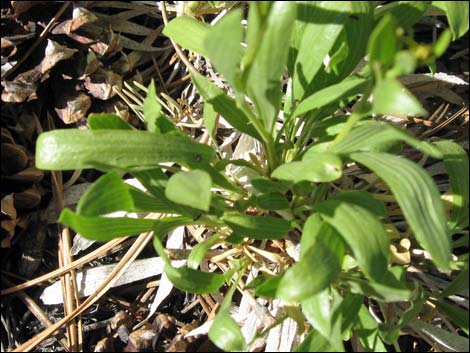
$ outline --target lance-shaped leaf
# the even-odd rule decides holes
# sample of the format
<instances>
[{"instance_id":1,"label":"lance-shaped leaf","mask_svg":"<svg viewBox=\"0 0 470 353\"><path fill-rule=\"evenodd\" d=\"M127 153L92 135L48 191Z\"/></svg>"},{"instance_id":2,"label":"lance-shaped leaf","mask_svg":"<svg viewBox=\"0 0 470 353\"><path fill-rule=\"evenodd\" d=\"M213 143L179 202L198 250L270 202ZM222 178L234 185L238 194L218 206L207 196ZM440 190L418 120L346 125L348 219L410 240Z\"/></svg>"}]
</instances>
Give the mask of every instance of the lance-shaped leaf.
<instances>
[{"instance_id":1,"label":"lance-shaped leaf","mask_svg":"<svg viewBox=\"0 0 470 353\"><path fill-rule=\"evenodd\" d=\"M157 135L146 131L108 130L85 130L71 129L69 130L55 130L41 134L37 140L36 155L36 166L41 169L62 170L93 168L105 170L111 169L152 168L163 162L175 162L185 164L189 163L193 165L207 163L215 159L215 153L213 149L207 146L197 143L186 137L178 135Z\"/></svg>"},{"instance_id":2,"label":"lance-shaped leaf","mask_svg":"<svg viewBox=\"0 0 470 353\"><path fill-rule=\"evenodd\" d=\"M266 130L271 134L281 105L281 80L286 64L291 33L296 16L296 2L289 2L277 1L272 4L269 15L258 30L259 33L255 34L256 40L248 43L248 46L256 46L256 54L249 67L244 68L247 74L245 85L248 96L252 99L259 115L263 121ZM251 20L250 16L248 26L249 28Z\"/></svg>"},{"instance_id":3,"label":"lance-shaped leaf","mask_svg":"<svg viewBox=\"0 0 470 353\"><path fill-rule=\"evenodd\" d=\"M469 162L466 151L456 143L449 141L441 141L433 143L443 154L444 163L450 180L452 195L453 197L452 201L453 207L451 213L451 226L452 228L456 227L463 228L467 227L469 223L469 187Z\"/></svg>"},{"instance_id":4,"label":"lance-shaped leaf","mask_svg":"<svg viewBox=\"0 0 470 353\"><path fill-rule=\"evenodd\" d=\"M241 329L235 320L230 315L230 309L232 298L241 277L240 275L225 296L224 300L218 313L208 333L208 335L212 342L225 351L246 351L246 342L241 330Z\"/></svg>"},{"instance_id":5,"label":"lance-shaped leaf","mask_svg":"<svg viewBox=\"0 0 470 353\"><path fill-rule=\"evenodd\" d=\"M178 130L175 125L168 120L161 112L161 106L157 99L155 84L153 79L148 87L146 98L143 103L144 117L147 129L152 132L163 134L167 133L171 131L176 131Z\"/></svg>"},{"instance_id":6,"label":"lance-shaped leaf","mask_svg":"<svg viewBox=\"0 0 470 353\"><path fill-rule=\"evenodd\" d=\"M154 230L165 233L170 230L179 225L193 224L195 223L191 218L183 217L170 217L159 220L126 218L128 217L115 218L88 216L79 215L68 209L64 209L60 216L59 221L75 230L76 232L89 239L100 241L108 241L121 236L135 235L140 233Z\"/></svg>"},{"instance_id":7,"label":"lance-shaped leaf","mask_svg":"<svg viewBox=\"0 0 470 353\"><path fill-rule=\"evenodd\" d=\"M205 45L209 58L217 69L237 91L240 89L241 77L240 65L243 53L241 43L243 39L243 30L241 22L242 18L242 13L241 9L236 9L225 15L209 32L206 38Z\"/></svg>"},{"instance_id":8,"label":"lance-shaped leaf","mask_svg":"<svg viewBox=\"0 0 470 353\"><path fill-rule=\"evenodd\" d=\"M220 234L215 235L210 237L206 239L202 242L197 244L192 250L188 258L188 267L196 270L204 258L205 255L213 245L215 245L220 239Z\"/></svg>"},{"instance_id":9,"label":"lance-shaped leaf","mask_svg":"<svg viewBox=\"0 0 470 353\"><path fill-rule=\"evenodd\" d=\"M312 151L306 153L301 161L296 161L284 164L274 170L271 176L278 179L291 181L297 183L301 181L322 182L331 182L341 177L342 173L342 161L336 154L325 152L316 152Z\"/></svg>"},{"instance_id":10,"label":"lance-shaped leaf","mask_svg":"<svg viewBox=\"0 0 470 353\"><path fill-rule=\"evenodd\" d=\"M207 103L211 104L214 110L223 116L234 128L255 138L261 140L259 134L253 126L243 111L237 107L236 102L231 98L227 96L224 92L209 81L203 76L196 73L192 73L191 78L199 93Z\"/></svg>"},{"instance_id":11,"label":"lance-shaped leaf","mask_svg":"<svg viewBox=\"0 0 470 353\"><path fill-rule=\"evenodd\" d=\"M182 172L173 175L168 181L165 191L165 196L170 200L176 203L180 204L205 211L209 211L211 200L211 184L212 186L211 178L207 172L200 170L195 170L186 173Z\"/></svg>"},{"instance_id":12,"label":"lance-shaped leaf","mask_svg":"<svg viewBox=\"0 0 470 353\"><path fill-rule=\"evenodd\" d=\"M286 271L282 277L276 292L276 297L288 302L297 302L316 294L328 287L335 279L341 270L341 266L337 255L338 247L342 247L342 242L334 239L339 236L335 233L329 233L327 237L323 236L317 238L313 246L310 247L300 261Z\"/></svg>"},{"instance_id":13,"label":"lance-shaped leaf","mask_svg":"<svg viewBox=\"0 0 470 353\"><path fill-rule=\"evenodd\" d=\"M317 92L301 101L292 114L293 117L304 114L306 112L326 106L331 103L337 102L343 99L362 93L369 83L366 79L360 78L351 78L353 79L346 80L337 84L329 86Z\"/></svg>"},{"instance_id":14,"label":"lance-shaped leaf","mask_svg":"<svg viewBox=\"0 0 470 353\"><path fill-rule=\"evenodd\" d=\"M175 268L168 264L166 264L164 268L165 273L176 288L189 293L200 294L206 294L215 292L222 286L223 286L227 278L227 274L219 274L209 273L185 267Z\"/></svg>"},{"instance_id":15,"label":"lance-shaped leaf","mask_svg":"<svg viewBox=\"0 0 470 353\"><path fill-rule=\"evenodd\" d=\"M342 156L346 156L354 152L364 151L377 152L385 152L393 146L397 142L402 141L427 154L435 158L442 158L443 154L438 147L425 141L421 141L402 128L387 123L372 121L365 121L361 123L336 144L329 150Z\"/></svg>"},{"instance_id":16,"label":"lance-shaped leaf","mask_svg":"<svg viewBox=\"0 0 470 353\"><path fill-rule=\"evenodd\" d=\"M204 56L209 57L205 44L206 36L210 30L210 26L189 16L184 15L175 18L166 25L163 30L163 33L178 44L187 49L191 50Z\"/></svg>"},{"instance_id":17,"label":"lance-shaped leaf","mask_svg":"<svg viewBox=\"0 0 470 353\"><path fill-rule=\"evenodd\" d=\"M222 219L226 224L237 233L257 239L278 239L286 236L291 227L291 223L283 219L267 216L232 215L227 214L222 217Z\"/></svg>"},{"instance_id":18,"label":"lance-shaped leaf","mask_svg":"<svg viewBox=\"0 0 470 353\"><path fill-rule=\"evenodd\" d=\"M316 210L321 213L323 219L339 232L352 251L357 262L366 275L375 280L380 281L387 270L389 254L389 240L381 223L376 216L366 209L358 205L341 200L331 199L320 203L315 206Z\"/></svg>"},{"instance_id":19,"label":"lance-shaped leaf","mask_svg":"<svg viewBox=\"0 0 470 353\"><path fill-rule=\"evenodd\" d=\"M85 216L96 216L111 213L117 211L140 212L154 212L177 213L166 200L156 198L136 188L125 183L114 171L99 178L85 193L80 200L77 206L77 214Z\"/></svg>"},{"instance_id":20,"label":"lance-shaped leaf","mask_svg":"<svg viewBox=\"0 0 470 353\"><path fill-rule=\"evenodd\" d=\"M289 65L293 75L293 89L294 93L293 98L300 101L314 92L319 87L311 87L315 77L324 66L323 62L325 58L331 51L337 39L342 31L350 13L350 6L348 1L336 1L334 2L305 2L298 5L299 16L293 38L293 43L292 54L296 52L294 64Z\"/></svg>"},{"instance_id":21,"label":"lance-shaped leaf","mask_svg":"<svg viewBox=\"0 0 470 353\"><path fill-rule=\"evenodd\" d=\"M432 259L436 265L443 269L448 269L451 255L450 250L449 232L447 227L445 210L438 190L429 174L412 162L403 158L384 153L362 152L350 154L350 157L376 173L389 186L402 210L419 244L431 254Z\"/></svg>"}]
</instances>

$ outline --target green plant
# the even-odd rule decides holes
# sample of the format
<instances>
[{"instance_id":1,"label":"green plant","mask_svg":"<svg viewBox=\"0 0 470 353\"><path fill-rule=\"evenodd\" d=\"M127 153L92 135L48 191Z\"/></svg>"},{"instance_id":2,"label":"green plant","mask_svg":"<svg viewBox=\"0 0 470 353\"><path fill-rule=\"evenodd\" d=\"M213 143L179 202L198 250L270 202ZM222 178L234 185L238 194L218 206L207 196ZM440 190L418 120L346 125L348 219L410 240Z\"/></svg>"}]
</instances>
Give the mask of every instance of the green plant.
<instances>
[{"instance_id":1,"label":"green plant","mask_svg":"<svg viewBox=\"0 0 470 353\"><path fill-rule=\"evenodd\" d=\"M246 32L242 25L242 9L231 10L213 27L186 16L176 18L166 26L164 33L182 46L208 57L233 90L236 98L231 98L202 75L192 72L192 80L206 103L204 114L206 128L214 135L216 113L220 114L239 131L260 142L266 161L225 160L218 157L215 149L195 142L176 127L161 111L153 83L149 86L143 109L148 131L137 131L115 115L91 115L88 120L90 130L57 130L42 134L37 141L36 163L39 168L56 170L96 168L106 172L82 197L75 212L65 208L59 220L86 237L102 241L153 230L155 249L165 262L165 272L176 288L193 293L212 293L227 283L231 285L208 336L223 350L245 350L247 345L239 327L229 313L232 296L249 269L260 266L242 252L249 243L259 247L288 236L301 245L298 262L279 261L276 276L260 275L244 287L258 296L281 299L301 326L304 317L312 328L298 350L344 350L343 341L355 335L365 350L385 350L384 343L395 344L404 325L413 325L425 302L434 300L468 335L468 325L458 307L444 300L466 286L458 276L454 289L435 294L430 292L406 276L406 266L391 264L391 242L398 242L386 231L394 228L384 201L398 204L409 226L412 240L430 255L434 266L444 271L463 269L468 274L468 262L451 260L451 235L468 226L468 160L465 152L458 144L448 141L421 141L400 128L376 119L383 114L419 116L428 114L413 95L402 86L396 77L413 72L418 65L433 65L434 59L444 53L451 39L464 34L469 21L450 21L453 29L444 31L433 45L420 45L413 40L409 30L430 6L429 2L401 2L375 9L374 2L253 2L250 7ZM215 231L214 235L195 246L190 254L187 267L173 268L163 245L166 234L176 226L200 224ZM415 163L396 155L404 143L433 158L443 159L451 182L452 198L448 215L438 190L429 174ZM344 169L349 162L371 169L386 185L390 193L377 193L351 188L351 174ZM207 251L216 244L240 249L225 273L208 273L198 269ZM365 298L390 307L394 313L381 324L371 317L364 302ZM170 215L160 220L103 217L117 210L133 212L156 212ZM229 164L249 170L252 176L248 187L226 171ZM146 187L147 193L125 184L118 175L117 171L130 173ZM369 62L361 71L354 70L366 54ZM334 113L347 106L353 106L350 116ZM424 262L423 268L432 268L431 262Z\"/></svg>"}]
</instances>

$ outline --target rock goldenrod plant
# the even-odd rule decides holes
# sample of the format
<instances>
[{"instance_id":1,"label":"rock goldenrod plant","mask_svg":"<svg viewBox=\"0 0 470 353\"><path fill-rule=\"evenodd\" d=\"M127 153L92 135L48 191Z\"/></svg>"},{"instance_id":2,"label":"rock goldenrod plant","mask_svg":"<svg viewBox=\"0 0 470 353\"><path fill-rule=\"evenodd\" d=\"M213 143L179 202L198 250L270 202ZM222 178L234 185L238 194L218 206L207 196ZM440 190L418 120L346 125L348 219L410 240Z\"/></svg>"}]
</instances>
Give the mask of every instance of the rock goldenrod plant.
<instances>
[{"instance_id":1,"label":"rock goldenrod plant","mask_svg":"<svg viewBox=\"0 0 470 353\"><path fill-rule=\"evenodd\" d=\"M226 284L230 287L209 332L209 337L223 350L245 350L249 345L229 311L233 294L248 272L261 266L243 251L247 245L254 247L287 238L301 245L299 253L290 260L277 263L245 286L254 296L282 300L289 314L307 330L298 351L344 350L343 341L354 336L365 350L385 350L385 344L395 344L404 325L426 325L417 319L426 301L435 304L468 335L468 321L464 310L445 299L465 287L464 277L468 275L468 261L452 259L452 235L468 226L468 160L465 152L458 144L448 141L420 141L403 129L379 120L385 114L423 116L427 113L416 99L397 79L401 75L413 73L417 65L433 67L435 58L443 54L451 40L462 36L468 29L468 4L464 2L437 2L449 15L450 29L443 31L433 45L420 45L411 38L411 27L431 6L429 2L395 2L376 9L374 3L365 1L285 2L251 2L245 29L242 9L231 9L214 27L187 16L177 17L166 26L164 33L178 44L208 58L234 92L233 99L201 74L193 72L190 78L205 101L204 123L213 135L217 113L242 133L260 142L265 160L225 160L212 147L195 142L175 126L161 111L153 82L149 87L143 107L147 131L137 131L117 116L100 114L89 116L89 130L56 130L42 134L37 141L36 165L42 169L60 170L94 168L106 171L83 196L75 211L64 209L59 220L87 238L103 241L153 230L155 249L165 262L165 272L176 288L192 293L213 293ZM407 276L407 267L391 262L394 227L384 200L398 205L408 225L413 247L420 247L430 255L431 262L420 264L426 268L435 267L441 271L462 270L462 274L444 292L432 293ZM165 236L175 227L200 224L215 233L192 248L186 267L174 268L165 251ZM451 183L451 201L447 212L439 191L429 174L416 163L397 155L404 143L428 156L443 160ZM354 163L373 172L385 183L389 193L381 194L351 187L348 167ZM209 273L198 269L209 248L222 244L224 249L238 248L224 273ZM113 211L146 212L168 214L163 219L106 218ZM379 323L369 312L366 305L373 302L394 312ZM230 163L251 172L248 183L226 172ZM147 190L142 191L123 182L117 172L126 172L138 179ZM347 106L353 108L349 115L335 113ZM358 65L365 57L368 63L359 70Z\"/></svg>"}]
</instances>

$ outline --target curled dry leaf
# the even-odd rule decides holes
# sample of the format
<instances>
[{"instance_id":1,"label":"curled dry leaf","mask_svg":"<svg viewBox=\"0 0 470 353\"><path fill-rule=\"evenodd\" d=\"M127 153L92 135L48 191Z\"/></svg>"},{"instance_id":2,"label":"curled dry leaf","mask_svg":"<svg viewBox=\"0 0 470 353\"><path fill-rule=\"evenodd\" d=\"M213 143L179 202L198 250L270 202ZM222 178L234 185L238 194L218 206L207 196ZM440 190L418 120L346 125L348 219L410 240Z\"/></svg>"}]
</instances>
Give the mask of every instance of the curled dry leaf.
<instances>
[{"instance_id":1,"label":"curled dry leaf","mask_svg":"<svg viewBox=\"0 0 470 353\"><path fill-rule=\"evenodd\" d=\"M121 90L122 84L122 77L110 70L104 69L98 69L95 73L91 75L86 77L84 84L86 88L93 97L103 100L106 100L112 97L116 94L113 88L115 86L117 90Z\"/></svg>"},{"instance_id":2,"label":"curled dry leaf","mask_svg":"<svg viewBox=\"0 0 470 353\"><path fill-rule=\"evenodd\" d=\"M63 46L58 43L48 39L48 43L45 50L45 56L41 64L41 73L44 73L48 71L53 67L60 61L65 60L69 58L77 52L78 52L78 49L70 49Z\"/></svg>"},{"instance_id":3,"label":"curled dry leaf","mask_svg":"<svg viewBox=\"0 0 470 353\"><path fill-rule=\"evenodd\" d=\"M90 48L101 58L109 58L122 50L122 45L120 36L115 34L111 28L104 32L105 39L99 41L95 44L91 45ZM102 32L102 28L98 28L94 33L90 33L92 38L99 38L103 36Z\"/></svg>"},{"instance_id":4,"label":"curled dry leaf","mask_svg":"<svg viewBox=\"0 0 470 353\"><path fill-rule=\"evenodd\" d=\"M19 103L31 100L36 98L36 91L40 80L43 74L36 69L38 68L35 68L20 74L16 77L14 81L2 81L1 84L4 88L1 97L4 102Z\"/></svg>"},{"instance_id":5,"label":"curled dry leaf","mask_svg":"<svg viewBox=\"0 0 470 353\"><path fill-rule=\"evenodd\" d=\"M77 30L81 27L87 24L94 22L98 19L97 16L90 11L85 8L81 7L77 7L73 10L72 19L70 20L66 20L58 24L53 30L53 34L64 34L68 35L72 32Z\"/></svg>"},{"instance_id":6,"label":"curled dry leaf","mask_svg":"<svg viewBox=\"0 0 470 353\"><path fill-rule=\"evenodd\" d=\"M55 109L56 112L59 116L64 122L64 123L69 124L77 122L85 117L88 111L91 106L91 100L89 96L84 93L74 93L65 97L61 97L58 105Z\"/></svg>"}]
</instances>

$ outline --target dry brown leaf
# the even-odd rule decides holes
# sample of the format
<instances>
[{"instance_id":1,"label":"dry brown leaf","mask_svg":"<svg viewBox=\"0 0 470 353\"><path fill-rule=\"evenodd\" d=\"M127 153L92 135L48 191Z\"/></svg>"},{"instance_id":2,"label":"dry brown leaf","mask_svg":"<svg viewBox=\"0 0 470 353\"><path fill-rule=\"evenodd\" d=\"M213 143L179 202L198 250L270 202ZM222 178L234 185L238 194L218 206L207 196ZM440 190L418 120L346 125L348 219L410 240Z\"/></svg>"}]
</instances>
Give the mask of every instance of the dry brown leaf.
<instances>
[{"instance_id":1,"label":"dry brown leaf","mask_svg":"<svg viewBox=\"0 0 470 353\"><path fill-rule=\"evenodd\" d=\"M122 84L122 77L110 70L104 69L99 69L93 74L85 78L84 84L89 93L94 97L102 100L106 100L112 97L116 94L113 88L115 86L117 90L121 90Z\"/></svg>"},{"instance_id":2,"label":"dry brown leaf","mask_svg":"<svg viewBox=\"0 0 470 353\"><path fill-rule=\"evenodd\" d=\"M91 106L91 100L89 96L84 93L76 93L63 98L62 96L61 101L55 109L56 112L59 116L64 122L64 123L69 124L77 122L85 117L88 111Z\"/></svg>"},{"instance_id":3,"label":"dry brown leaf","mask_svg":"<svg viewBox=\"0 0 470 353\"><path fill-rule=\"evenodd\" d=\"M4 88L1 97L4 102L19 103L31 100L36 98L36 91L40 80L43 75L35 68L20 74L12 81L2 81L1 84Z\"/></svg>"},{"instance_id":4,"label":"dry brown leaf","mask_svg":"<svg viewBox=\"0 0 470 353\"><path fill-rule=\"evenodd\" d=\"M48 43L45 50L45 56L41 64L41 73L44 73L48 71L53 67L60 61L68 59L78 51L78 49L70 49L63 46L58 43L48 39Z\"/></svg>"}]
</instances>

